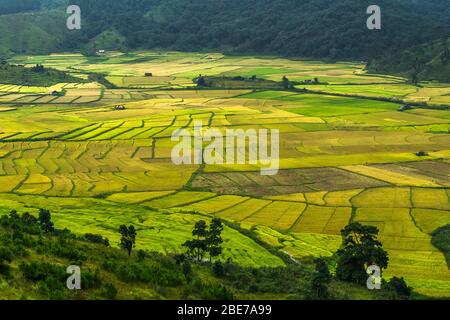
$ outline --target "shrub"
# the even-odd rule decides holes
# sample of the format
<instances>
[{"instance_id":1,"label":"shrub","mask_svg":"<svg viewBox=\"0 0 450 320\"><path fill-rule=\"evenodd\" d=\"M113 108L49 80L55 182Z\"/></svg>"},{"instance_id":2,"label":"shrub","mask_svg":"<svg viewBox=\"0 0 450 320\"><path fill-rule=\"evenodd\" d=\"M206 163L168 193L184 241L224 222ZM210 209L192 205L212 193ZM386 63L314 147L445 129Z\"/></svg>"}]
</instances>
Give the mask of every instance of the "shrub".
<instances>
[{"instance_id":1,"label":"shrub","mask_svg":"<svg viewBox=\"0 0 450 320\"><path fill-rule=\"evenodd\" d=\"M151 283L164 286L174 286L182 284L183 280L183 276L177 268L168 268L167 266L155 265L147 265L141 262L136 262L134 263L122 264L117 268L116 273L119 278L124 281L129 282L136 282Z\"/></svg>"},{"instance_id":2,"label":"shrub","mask_svg":"<svg viewBox=\"0 0 450 320\"><path fill-rule=\"evenodd\" d=\"M213 275L220 278L221 276L222 278L225 274L225 269L223 265L220 261L215 261L212 268Z\"/></svg>"},{"instance_id":3,"label":"shrub","mask_svg":"<svg viewBox=\"0 0 450 320\"><path fill-rule=\"evenodd\" d=\"M104 239L101 235L97 234L86 233L83 237L82 239L87 241L89 242L102 244L108 247L110 246L109 239L105 237Z\"/></svg>"},{"instance_id":4,"label":"shrub","mask_svg":"<svg viewBox=\"0 0 450 320\"><path fill-rule=\"evenodd\" d=\"M81 283L82 289L88 289L99 288L101 285L101 280L97 271L93 273L84 271L82 271L81 274Z\"/></svg>"},{"instance_id":5,"label":"shrub","mask_svg":"<svg viewBox=\"0 0 450 320\"><path fill-rule=\"evenodd\" d=\"M145 260L145 259L147 255L145 251L143 250L138 250L137 253L138 260L141 261Z\"/></svg>"},{"instance_id":6,"label":"shrub","mask_svg":"<svg viewBox=\"0 0 450 320\"><path fill-rule=\"evenodd\" d=\"M23 274L24 277L28 280L36 282L44 280L50 277L56 279L55 283L60 283L63 288L66 282L66 271L64 267L59 265L41 262L34 262L26 263L22 262L19 267L19 269Z\"/></svg>"},{"instance_id":7,"label":"shrub","mask_svg":"<svg viewBox=\"0 0 450 320\"><path fill-rule=\"evenodd\" d=\"M190 262L187 260L185 260L182 264L182 271L186 280L189 282L191 281L192 272L192 268Z\"/></svg>"},{"instance_id":8,"label":"shrub","mask_svg":"<svg viewBox=\"0 0 450 320\"><path fill-rule=\"evenodd\" d=\"M0 274L8 278L11 275L10 270L11 272L11 267L4 261L0 260Z\"/></svg>"},{"instance_id":9,"label":"shrub","mask_svg":"<svg viewBox=\"0 0 450 320\"><path fill-rule=\"evenodd\" d=\"M0 261L2 261L11 262L13 257L13 252L10 248L6 247L0 247Z\"/></svg>"},{"instance_id":10,"label":"shrub","mask_svg":"<svg viewBox=\"0 0 450 320\"><path fill-rule=\"evenodd\" d=\"M64 299L66 288L66 277L67 277L65 268L59 265L37 262L26 263L22 262L19 267L19 270L23 273L24 278L35 283L37 292L41 295L49 299Z\"/></svg>"},{"instance_id":11,"label":"shrub","mask_svg":"<svg viewBox=\"0 0 450 320\"><path fill-rule=\"evenodd\" d=\"M398 296L402 298L406 298L410 297L412 292L412 288L408 286L406 282L403 277L399 278L398 277L394 277L390 279L390 281L386 284L385 288L390 291L395 293Z\"/></svg>"},{"instance_id":12,"label":"shrub","mask_svg":"<svg viewBox=\"0 0 450 320\"><path fill-rule=\"evenodd\" d=\"M74 247L73 247L68 243L60 243L62 242L55 244L50 244L47 251L58 257L63 258L69 259L70 260L76 264L81 264L78 262L84 261L88 258L87 257L85 253L78 249Z\"/></svg>"},{"instance_id":13,"label":"shrub","mask_svg":"<svg viewBox=\"0 0 450 320\"><path fill-rule=\"evenodd\" d=\"M208 300L233 300L234 296L231 291L221 284L213 283L205 283L200 280L197 280L191 283L190 289L190 293L193 294L199 295L201 299Z\"/></svg>"},{"instance_id":14,"label":"shrub","mask_svg":"<svg viewBox=\"0 0 450 320\"><path fill-rule=\"evenodd\" d=\"M102 294L103 297L109 300L113 300L116 298L118 291L115 286L111 283L107 283L104 288Z\"/></svg>"}]
</instances>

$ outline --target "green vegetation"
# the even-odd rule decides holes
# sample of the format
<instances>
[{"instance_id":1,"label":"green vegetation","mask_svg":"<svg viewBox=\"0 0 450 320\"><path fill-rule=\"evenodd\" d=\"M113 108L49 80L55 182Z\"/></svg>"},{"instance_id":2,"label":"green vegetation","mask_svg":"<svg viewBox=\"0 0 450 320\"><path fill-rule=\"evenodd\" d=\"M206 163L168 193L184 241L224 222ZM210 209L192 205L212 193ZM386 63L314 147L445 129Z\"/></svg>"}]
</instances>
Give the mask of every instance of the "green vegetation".
<instances>
[{"instance_id":1,"label":"green vegetation","mask_svg":"<svg viewBox=\"0 0 450 320\"><path fill-rule=\"evenodd\" d=\"M241 53L274 54L293 57L319 58L334 61L345 59L370 61L369 68L372 72L405 76L414 82L425 80L449 81L449 72L446 53L449 23L447 18L449 13L448 4L445 0L437 0L430 2L413 2L406 0L389 1L382 0L378 3L383 9L383 32L375 32L365 29L366 10L371 1L347 0L336 4L326 0L302 3L298 2L248 0L244 3L236 0L231 1L225 6L219 2L171 0L124 1L120 0L79 0L74 3L82 7L84 28L79 31L70 31L65 28L65 0L34 1L30 0L3 1L0 8L0 55L78 51L95 58L98 50L121 50L162 49L189 51L223 51L231 53ZM244 73L237 73L228 69L225 76L260 76L260 69L247 68ZM276 68L268 66L263 73L282 76L286 68ZM327 82L334 78L322 79ZM271 12L271 16L266 16L266 12ZM134 62L145 62L141 59Z\"/></svg>"},{"instance_id":2,"label":"green vegetation","mask_svg":"<svg viewBox=\"0 0 450 320\"><path fill-rule=\"evenodd\" d=\"M129 257L131 254L132 250L135 245L136 241L136 231L133 225L131 225L128 227L125 225L121 225L120 228L121 239L120 244L121 248L127 250Z\"/></svg>"},{"instance_id":3,"label":"green vegetation","mask_svg":"<svg viewBox=\"0 0 450 320\"><path fill-rule=\"evenodd\" d=\"M20 84L26 86L38 86L49 87L62 82L69 83L81 83L85 82L84 80L67 74L67 73L53 69L44 67L43 65L38 64L30 69L22 66L9 64L4 61L0 65L0 76L2 84Z\"/></svg>"},{"instance_id":4,"label":"green vegetation","mask_svg":"<svg viewBox=\"0 0 450 320\"><path fill-rule=\"evenodd\" d=\"M28 27L18 31L17 37L31 38L37 34L42 40L39 46L30 40L19 48L11 46L10 50L17 52L34 51L46 52L60 48L73 50L77 40L83 46L110 49L142 49L162 48L188 51L211 50L226 50L243 53L253 52L270 54L337 59L364 59L377 57L387 52L393 53L419 43L423 43L440 38L448 26L447 16L448 8L446 1L419 2L413 3L407 0L391 1L382 1L378 3L383 9L383 24L386 28L383 33L374 33L365 28L366 9L372 2L349 0L339 3L332 3L326 0L319 0L312 2L261 1L251 0L245 2L231 1L225 6L219 2L214 2L170 0L136 1L99 1L79 0L74 3L80 5L84 13L85 27L80 33L72 34L63 31L53 35L58 20L54 20L50 25L43 25L38 17L26 22ZM48 16L55 13L44 8L37 16ZM15 19L20 20L25 14L17 13ZM61 4L54 0L50 3L57 7ZM310 37L320 34L320 39ZM266 12L271 12L272 16L267 16ZM337 18L343 23L335 23ZM32 30L32 34L27 34L27 30ZM239 24L234 23L239 18Z\"/></svg>"},{"instance_id":5,"label":"green vegetation","mask_svg":"<svg viewBox=\"0 0 450 320\"><path fill-rule=\"evenodd\" d=\"M18 0L12 2L8 1L4 1L0 2L0 12L3 14L10 14L14 13L30 11L40 9L41 5L41 1L39 0Z\"/></svg>"},{"instance_id":6,"label":"green vegetation","mask_svg":"<svg viewBox=\"0 0 450 320\"><path fill-rule=\"evenodd\" d=\"M258 89L274 89L281 88L285 87L284 82L280 83L271 80L259 79L254 76L249 78L245 78L241 76L231 77L214 77L200 76L192 80L200 88L235 88ZM271 72L265 73L267 76Z\"/></svg>"},{"instance_id":7,"label":"green vegetation","mask_svg":"<svg viewBox=\"0 0 450 320\"><path fill-rule=\"evenodd\" d=\"M134 254L125 254L120 250L98 242L102 237L98 235L77 236L67 229L62 230L56 228L48 233L38 220L28 213L20 214L13 210L9 215L3 215L0 219L0 283L10 285L2 291L2 298L41 299L127 299L139 298L156 299L207 299L230 300L236 298L256 299L265 297L304 298L352 298L363 297L367 299L408 298L404 295L395 293L405 289L404 280L389 283L397 289L389 287L385 290L369 293L359 286L353 286L351 291L354 296L350 296L338 289L340 285L350 286L333 278L329 272L326 260L320 259L315 261L315 272L311 261L293 262L284 267L274 268L244 268L229 261L224 262L217 260L214 264L197 260L192 261L185 255L164 255L153 252L141 250ZM81 267L81 290L69 290L65 287L67 278L66 267L75 264ZM210 232L220 225L217 220L212 226ZM40 209L47 216L51 216L48 210Z\"/></svg>"},{"instance_id":8,"label":"green vegetation","mask_svg":"<svg viewBox=\"0 0 450 320\"><path fill-rule=\"evenodd\" d=\"M439 228L432 233L432 242L434 246L438 248L445 254L449 268L450 270L450 224Z\"/></svg>"},{"instance_id":9,"label":"green vegetation","mask_svg":"<svg viewBox=\"0 0 450 320\"><path fill-rule=\"evenodd\" d=\"M315 273L312 278L311 283L311 296L308 298L315 299L326 299L330 297L328 286L332 279L332 277L328 268L327 262L323 258L319 258L314 261L315 265Z\"/></svg>"},{"instance_id":10,"label":"green vegetation","mask_svg":"<svg viewBox=\"0 0 450 320\"><path fill-rule=\"evenodd\" d=\"M208 230L207 225L205 221L201 220L196 223L192 232L195 239L187 240L182 246L187 248L187 254L191 257L195 258L197 261L201 261L206 253L208 253L210 262L212 262L213 257L217 257L221 254L223 249L221 245L223 241L221 234L223 230L223 226L220 219L216 218L212 219Z\"/></svg>"},{"instance_id":11,"label":"green vegetation","mask_svg":"<svg viewBox=\"0 0 450 320\"><path fill-rule=\"evenodd\" d=\"M408 77L413 82L417 82L423 80L431 80L450 83L450 55L449 51L450 43L450 37L449 39L439 40L433 42L412 47L405 50L381 57L369 64L368 68L371 72L378 73L389 73Z\"/></svg>"},{"instance_id":12,"label":"green vegetation","mask_svg":"<svg viewBox=\"0 0 450 320\"><path fill-rule=\"evenodd\" d=\"M75 246L87 254L86 263L94 275L96 268L102 284L82 298L171 298L215 296L241 298L301 298L318 299L343 298L360 299L409 297L409 286L415 289L411 297L446 297L450 295L450 273L444 254L432 240L434 230L449 224L450 146L449 87L442 83L410 85L405 78L367 74L362 63L346 62L331 63L280 58L199 53L144 51L125 53L108 51L99 56L87 57L74 53L35 56L23 55L12 57L8 63L23 66L30 70L55 69L81 80L73 83L61 82L48 86L25 86L20 83L0 85L0 214L9 214L11 210L29 213L25 220L38 220L40 236L58 241L55 235L61 227L72 230ZM193 165L177 166L171 161L172 133L182 128L191 131L196 120L224 132L228 129L278 129L280 133L280 170L276 176L260 176L260 165ZM341 230L352 223L379 230L375 241L382 243L382 251L364 246L370 254L357 262L358 283L337 281L337 269L343 271L337 252L343 251ZM6 254L2 264L10 266L20 288L33 283L19 275L20 262L68 265L81 257L68 251L68 259L51 255L45 258L31 247L29 257L17 260ZM361 285L366 265L374 260L371 253L386 251L390 263L383 267L383 293L370 292ZM151 268L160 268L164 258L176 265L175 278L181 280L179 285L161 287ZM119 269L104 269L103 252L118 256ZM198 88L191 80L199 74L220 84ZM59 270L48 266L32 266L49 273L57 279ZM194 289L197 281L205 285L206 291ZM236 81L236 86L221 86L220 82ZM270 89L253 87L258 83L268 83ZM198 236L191 231L202 220ZM11 295L21 298L17 290Z\"/></svg>"},{"instance_id":13,"label":"green vegetation","mask_svg":"<svg viewBox=\"0 0 450 320\"><path fill-rule=\"evenodd\" d=\"M369 266L376 265L382 270L388 267L388 254L382 247L382 243L376 239L379 231L376 227L370 226L364 226L359 223L352 223L344 228L341 232L343 239L343 247L337 251L338 261L336 270L336 274L338 278L344 281L349 281L362 284L366 283L367 279L367 275L366 270Z\"/></svg>"}]
</instances>

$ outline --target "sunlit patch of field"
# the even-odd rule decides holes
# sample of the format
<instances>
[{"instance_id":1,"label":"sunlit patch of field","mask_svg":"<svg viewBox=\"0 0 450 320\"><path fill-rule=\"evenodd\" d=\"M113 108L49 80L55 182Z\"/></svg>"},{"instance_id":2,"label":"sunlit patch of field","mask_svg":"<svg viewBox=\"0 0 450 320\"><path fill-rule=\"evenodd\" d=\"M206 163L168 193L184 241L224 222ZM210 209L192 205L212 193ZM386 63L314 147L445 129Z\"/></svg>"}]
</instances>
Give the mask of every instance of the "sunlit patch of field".
<instances>
[{"instance_id":1,"label":"sunlit patch of field","mask_svg":"<svg viewBox=\"0 0 450 320\"><path fill-rule=\"evenodd\" d=\"M411 113L403 113L392 111L385 112L373 113L365 114L345 115L330 119L327 119L335 125L345 126L346 125L360 125L368 127L375 127L398 126L422 125L441 124L443 123L448 124L450 120L443 119L427 116L419 115Z\"/></svg>"},{"instance_id":2,"label":"sunlit patch of field","mask_svg":"<svg viewBox=\"0 0 450 320\"><path fill-rule=\"evenodd\" d=\"M450 210L450 205L449 196L445 189L432 189L416 188L412 188L412 195L411 200L415 208L423 208L443 210Z\"/></svg>"},{"instance_id":3,"label":"sunlit patch of field","mask_svg":"<svg viewBox=\"0 0 450 320\"><path fill-rule=\"evenodd\" d=\"M172 87L181 87L192 84L192 79L200 74L210 76L238 76L247 77L256 76L261 79L280 81L282 77L286 76L293 81L301 81L319 78L322 82L346 84L394 83L402 82L403 79L394 77L375 75L368 75L363 71L364 65L355 63L339 62L332 65L317 61L295 61L273 57L262 58L250 57L230 57L218 54L183 53L175 52L154 52L148 51L123 54L116 52L109 52L101 57L93 58L87 58L80 55L63 54L48 56L22 56L16 57L11 61L30 66L39 63L61 70L80 73L94 72L105 73L109 75L108 79L115 84L124 87L136 85L145 87L162 85ZM146 73L152 73L154 79L142 79Z\"/></svg>"},{"instance_id":4,"label":"sunlit patch of field","mask_svg":"<svg viewBox=\"0 0 450 320\"><path fill-rule=\"evenodd\" d=\"M131 77L111 76L105 78L115 85L119 87L130 88L150 88L154 89L161 88L174 88L178 87L182 88L183 85L188 86L194 86L194 82L186 80L185 81L181 81L176 78L172 76L137 76Z\"/></svg>"},{"instance_id":5,"label":"sunlit patch of field","mask_svg":"<svg viewBox=\"0 0 450 320\"><path fill-rule=\"evenodd\" d=\"M386 164L374 165L374 167L383 169L388 170L392 172L403 174L413 177L417 177L420 179L425 179L439 185L448 187L450 184L450 165L442 161L418 161L416 162L405 163L397 164Z\"/></svg>"},{"instance_id":6,"label":"sunlit patch of field","mask_svg":"<svg viewBox=\"0 0 450 320\"><path fill-rule=\"evenodd\" d=\"M374 208L412 208L411 197L411 188L402 188L384 187L380 188L368 189L358 194L350 200L353 206L357 207Z\"/></svg>"},{"instance_id":7,"label":"sunlit patch of field","mask_svg":"<svg viewBox=\"0 0 450 320\"><path fill-rule=\"evenodd\" d=\"M363 190L364 189L357 189L353 190L346 190L342 191L328 192L324 197L324 199L325 205L330 206L343 207L347 207L352 206L351 201L353 198L360 194Z\"/></svg>"},{"instance_id":8,"label":"sunlit patch of field","mask_svg":"<svg viewBox=\"0 0 450 320\"><path fill-rule=\"evenodd\" d=\"M168 195L174 193L174 191L155 191L151 192L146 192L124 193L117 193L110 195L112 196L107 197L107 200L110 201L128 204L142 203L146 201L149 201L156 198L160 198Z\"/></svg>"},{"instance_id":9,"label":"sunlit patch of field","mask_svg":"<svg viewBox=\"0 0 450 320\"><path fill-rule=\"evenodd\" d=\"M0 92L17 93L28 94L26 93L35 94L39 94L48 93L49 91L48 92L49 89L45 87L30 86L14 85L1 85L0 83Z\"/></svg>"},{"instance_id":10,"label":"sunlit patch of field","mask_svg":"<svg viewBox=\"0 0 450 320\"><path fill-rule=\"evenodd\" d=\"M360 69L350 68L346 69L317 70L315 70L295 73L291 74L291 80L298 81L304 81L311 80L317 77L320 82L324 83L340 85L344 84L353 85L357 85L362 84L366 85L375 84L396 84L404 82L404 79L396 77L382 76L377 76L366 74ZM303 85L299 85L299 87L303 87Z\"/></svg>"},{"instance_id":11,"label":"sunlit patch of field","mask_svg":"<svg viewBox=\"0 0 450 320\"><path fill-rule=\"evenodd\" d=\"M418 89L416 93L410 94L407 96L408 100L416 102L426 102L432 104L446 104L446 105L450 104L450 86L429 85L425 84L424 86Z\"/></svg>"},{"instance_id":12,"label":"sunlit patch of field","mask_svg":"<svg viewBox=\"0 0 450 320\"><path fill-rule=\"evenodd\" d=\"M3 106L1 107L0 108L0 112L6 112L16 110L16 108L15 107Z\"/></svg>"},{"instance_id":13,"label":"sunlit patch of field","mask_svg":"<svg viewBox=\"0 0 450 320\"><path fill-rule=\"evenodd\" d=\"M237 221L241 221L249 217L272 203L273 202L266 200L254 199L250 199L246 201L219 212L215 215L224 219Z\"/></svg>"},{"instance_id":14,"label":"sunlit patch of field","mask_svg":"<svg viewBox=\"0 0 450 320\"><path fill-rule=\"evenodd\" d=\"M239 204L249 199L248 197L237 196L231 195L222 195L224 196L219 196L212 198L204 200L191 204L183 206L183 209L187 210L198 211L196 212L211 214L223 211L229 208Z\"/></svg>"},{"instance_id":15,"label":"sunlit patch of field","mask_svg":"<svg viewBox=\"0 0 450 320\"><path fill-rule=\"evenodd\" d=\"M8 148L3 149L2 164L0 173L9 177L10 183L8 187L4 186L3 192L9 192L15 189L21 193L59 195L57 194L87 196L110 192L129 191L140 191L175 190L180 188L187 182L198 166L193 166L189 169L176 166L171 163L148 163L139 158L132 157L141 147L135 147L129 143L113 143L107 141L95 143L83 144L75 142L20 142L15 145L10 144L6 145L20 151L8 151ZM27 184L22 186L22 175L40 174L48 178L52 182L33 182L33 189L28 188ZM163 182L155 184L160 178ZM15 182L16 186L10 186ZM51 189L47 187L51 184Z\"/></svg>"},{"instance_id":16,"label":"sunlit patch of field","mask_svg":"<svg viewBox=\"0 0 450 320\"><path fill-rule=\"evenodd\" d=\"M310 233L292 233L288 234L279 232L270 228L262 226L254 227L254 231L260 240L290 255L295 258L300 257L320 256L327 257L332 255L341 246L341 238L342 237L328 234Z\"/></svg>"},{"instance_id":17,"label":"sunlit patch of field","mask_svg":"<svg viewBox=\"0 0 450 320\"><path fill-rule=\"evenodd\" d=\"M346 97L306 94L299 94L297 95L287 95L279 97L274 96L276 100L280 100L282 103L280 108L287 111L306 116L331 117L358 114L369 114L379 112L394 110L398 109L398 105L390 102L364 100ZM245 97L252 98L252 94L245 96Z\"/></svg>"},{"instance_id":18,"label":"sunlit patch of field","mask_svg":"<svg viewBox=\"0 0 450 320\"><path fill-rule=\"evenodd\" d=\"M351 208L339 207L327 207L311 205L308 205L297 222L292 228L292 232L297 232L329 234L339 235L341 230L347 225L350 219L351 212Z\"/></svg>"},{"instance_id":19,"label":"sunlit patch of field","mask_svg":"<svg viewBox=\"0 0 450 320\"><path fill-rule=\"evenodd\" d=\"M245 223L251 223L259 225L268 225L272 228L279 230L289 230L297 220L305 208L306 207L303 203L288 202L284 202L278 201L272 203L260 210L254 213L243 221Z\"/></svg>"},{"instance_id":20,"label":"sunlit patch of field","mask_svg":"<svg viewBox=\"0 0 450 320\"><path fill-rule=\"evenodd\" d=\"M161 198L149 201L142 204L148 207L164 209L174 207L176 207L192 203L199 202L199 201L214 197L215 195L214 193L198 192L181 191L181 192Z\"/></svg>"},{"instance_id":21,"label":"sunlit patch of field","mask_svg":"<svg viewBox=\"0 0 450 320\"><path fill-rule=\"evenodd\" d=\"M425 177L423 178L416 177L405 174L395 172L379 168L361 165L357 165L355 166L347 166L342 168L352 172L354 172L390 183L401 186L403 185L410 186L422 186L435 187L440 186L433 182L432 178Z\"/></svg>"},{"instance_id":22,"label":"sunlit patch of field","mask_svg":"<svg viewBox=\"0 0 450 320\"><path fill-rule=\"evenodd\" d=\"M299 88L305 88L309 90L314 91L328 93L335 93L356 96L372 97L399 98L399 99L409 95L413 95L418 92L418 88L412 85L408 84L391 84L377 84L355 85L298 85Z\"/></svg>"}]
</instances>

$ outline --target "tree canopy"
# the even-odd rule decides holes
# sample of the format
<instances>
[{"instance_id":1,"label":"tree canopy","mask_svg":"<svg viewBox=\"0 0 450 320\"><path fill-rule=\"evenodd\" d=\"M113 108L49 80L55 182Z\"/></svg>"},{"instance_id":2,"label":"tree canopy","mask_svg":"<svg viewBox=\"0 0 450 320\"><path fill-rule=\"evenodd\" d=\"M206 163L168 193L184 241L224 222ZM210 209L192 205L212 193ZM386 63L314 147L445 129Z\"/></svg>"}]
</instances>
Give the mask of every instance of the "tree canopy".
<instances>
[{"instance_id":1,"label":"tree canopy","mask_svg":"<svg viewBox=\"0 0 450 320\"><path fill-rule=\"evenodd\" d=\"M354 222L345 227L341 232L343 238L342 247L337 251L338 261L336 271L336 275L338 279L345 281L365 284L367 280L368 276L366 271L369 266L374 265L378 266L381 270L387 268L389 259L386 251L382 248L382 244L377 238L379 231L377 227L364 225Z\"/></svg>"}]
</instances>

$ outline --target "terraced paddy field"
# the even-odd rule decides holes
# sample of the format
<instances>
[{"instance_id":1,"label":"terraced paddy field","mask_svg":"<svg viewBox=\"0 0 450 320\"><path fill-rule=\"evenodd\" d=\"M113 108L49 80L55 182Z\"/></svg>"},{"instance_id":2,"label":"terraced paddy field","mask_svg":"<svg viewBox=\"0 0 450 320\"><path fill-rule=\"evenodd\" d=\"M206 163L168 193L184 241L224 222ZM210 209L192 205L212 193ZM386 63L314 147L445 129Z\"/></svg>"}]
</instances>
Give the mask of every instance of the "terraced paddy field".
<instances>
[{"instance_id":1,"label":"terraced paddy field","mask_svg":"<svg viewBox=\"0 0 450 320\"><path fill-rule=\"evenodd\" d=\"M164 252L179 252L195 221L216 216L229 222L225 232L224 256L244 265L260 267L282 265L282 260L262 246L262 242L294 257L331 256L341 245L340 230L351 221L358 221L379 227L381 241L390 254L390 264L384 276L402 275L418 292L438 297L450 296L450 271L443 254L431 244L431 233L439 227L450 223L450 112L445 98L450 87L443 84L423 84L420 88L410 85L400 78L365 74L361 64L344 62L331 65L312 61L293 61L278 58L228 57L221 54L208 54L168 52L140 52L125 54L113 52L94 59L75 54L17 57L12 61L30 66L39 63L72 73L84 80L89 72L103 73L117 88L107 88L98 83L62 84L47 88L0 85L0 214L14 209L36 213L42 206L52 211L56 225L82 233L99 233L118 243L118 225L133 223L138 229L137 247ZM177 143L170 138L179 129L192 130L196 121L201 121L205 128L225 129L278 129L280 133L280 171L274 176L261 176L259 164L228 165L208 164L175 165L171 159L171 152ZM292 81L304 81L316 77L327 84L297 85L311 90L252 90L244 88L196 89L191 79L199 75L251 77L279 81L284 74ZM400 113L398 100L410 101L423 99L431 103L428 108L417 107ZM64 89L65 95L56 97L50 93ZM252 230L252 238L241 229ZM119 103L124 110L114 110ZM396 98L381 102L380 98ZM433 109L433 100L440 108Z\"/></svg>"}]
</instances>

